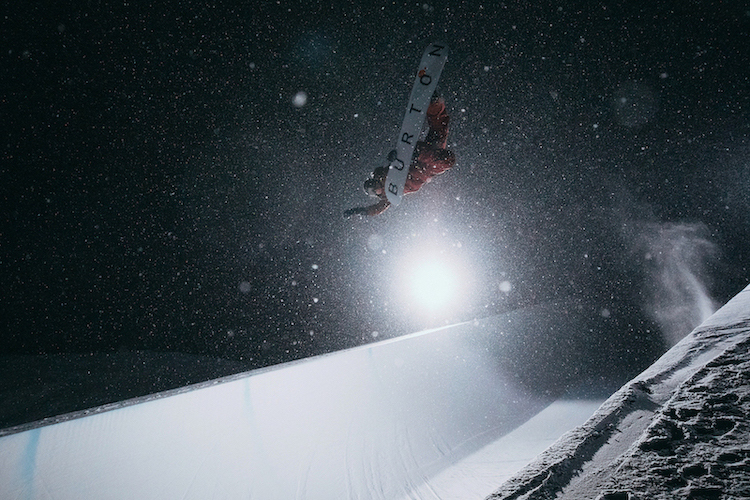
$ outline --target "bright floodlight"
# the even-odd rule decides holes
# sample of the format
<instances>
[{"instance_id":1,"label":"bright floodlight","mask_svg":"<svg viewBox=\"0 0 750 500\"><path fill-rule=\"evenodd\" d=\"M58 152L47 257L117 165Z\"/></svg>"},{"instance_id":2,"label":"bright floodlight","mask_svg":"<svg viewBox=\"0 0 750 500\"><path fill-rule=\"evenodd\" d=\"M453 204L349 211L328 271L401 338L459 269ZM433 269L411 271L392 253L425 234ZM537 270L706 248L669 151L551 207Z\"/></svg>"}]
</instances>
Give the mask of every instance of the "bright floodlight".
<instances>
[{"instance_id":1,"label":"bright floodlight","mask_svg":"<svg viewBox=\"0 0 750 500\"><path fill-rule=\"evenodd\" d=\"M456 298L457 285L455 273L446 262L438 259L430 259L419 264L414 270L410 279L411 297L421 306L430 310L437 310L447 306Z\"/></svg>"},{"instance_id":2,"label":"bright floodlight","mask_svg":"<svg viewBox=\"0 0 750 500\"><path fill-rule=\"evenodd\" d=\"M398 303L402 305L402 313L406 313L409 318L419 321L427 320L431 323L451 318L454 314L466 307L471 273L466 265L464 253L455 247L439 242L424 243L400 258L398 266L400 279L394 282Z\"/></svg>"}]
</instances>

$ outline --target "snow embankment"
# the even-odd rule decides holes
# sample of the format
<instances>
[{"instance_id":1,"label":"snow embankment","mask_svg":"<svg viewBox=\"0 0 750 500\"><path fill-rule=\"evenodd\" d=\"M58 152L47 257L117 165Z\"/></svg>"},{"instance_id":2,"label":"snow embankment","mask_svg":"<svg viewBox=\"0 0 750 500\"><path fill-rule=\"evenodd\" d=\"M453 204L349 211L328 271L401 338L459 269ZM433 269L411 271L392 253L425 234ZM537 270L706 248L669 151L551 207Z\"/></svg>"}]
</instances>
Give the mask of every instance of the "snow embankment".
<instances>
[{"instance_id":1,"label":"snow embankment","mask_svg":"<svg viewBox=\"0 0 750 500\"><path fill-rule=\"evenodd\" d=\"M577 499L623 500L688 498L703 499L729 499L750 498L750 285L652 365L610 397L586 423L566 434L490 496L487 500Z\"/></svg>"}]
</instances>

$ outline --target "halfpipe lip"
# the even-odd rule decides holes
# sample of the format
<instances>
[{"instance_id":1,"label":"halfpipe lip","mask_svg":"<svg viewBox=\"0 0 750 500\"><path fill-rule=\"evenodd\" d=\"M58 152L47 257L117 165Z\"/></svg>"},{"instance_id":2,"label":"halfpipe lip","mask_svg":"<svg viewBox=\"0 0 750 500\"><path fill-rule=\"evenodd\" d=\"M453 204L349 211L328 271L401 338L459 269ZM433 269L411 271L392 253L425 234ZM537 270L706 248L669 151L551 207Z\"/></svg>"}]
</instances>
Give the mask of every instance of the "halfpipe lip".
<instances>
[{"instance_id":1,"label":"halfpipe lip","mask_svg":"<svg viewBox=\"0 0 750 500\"><path fill-rule=\"evenodd\" d=\"M120 401L109 403L71 412L67 412L26 423L10 426L0 429L0 437L6 436L82 418L174 396L223 384L288 368L328 357L355 351L371 349L381 346L399 342L469 324L477 320L473 320L425 330L397 337L385 339L363 345L326 353L249 370L171 389L152 393L147 395L124 399Z\"/></svg>"}]
</instances>

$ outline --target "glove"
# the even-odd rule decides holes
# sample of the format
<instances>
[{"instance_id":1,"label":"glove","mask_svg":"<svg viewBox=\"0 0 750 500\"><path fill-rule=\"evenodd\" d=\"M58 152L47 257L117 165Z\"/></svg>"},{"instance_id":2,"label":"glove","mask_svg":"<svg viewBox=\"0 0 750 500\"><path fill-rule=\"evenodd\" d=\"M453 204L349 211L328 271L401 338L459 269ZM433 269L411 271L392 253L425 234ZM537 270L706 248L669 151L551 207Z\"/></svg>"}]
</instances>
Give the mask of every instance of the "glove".
<instances>
[{"instance_id":1,"label":"glove","mask_svg":"<svg viewBox=\"0 0 750 500\"><path fill-rule=\"evenodd\" d=\"M362 216L367 214L367 212L366 208L360 207L355 207L357 208L352 208L345 211L344 212L344 217L348 219L355 215L359 215Z\"/></svg>"}]
</instances>

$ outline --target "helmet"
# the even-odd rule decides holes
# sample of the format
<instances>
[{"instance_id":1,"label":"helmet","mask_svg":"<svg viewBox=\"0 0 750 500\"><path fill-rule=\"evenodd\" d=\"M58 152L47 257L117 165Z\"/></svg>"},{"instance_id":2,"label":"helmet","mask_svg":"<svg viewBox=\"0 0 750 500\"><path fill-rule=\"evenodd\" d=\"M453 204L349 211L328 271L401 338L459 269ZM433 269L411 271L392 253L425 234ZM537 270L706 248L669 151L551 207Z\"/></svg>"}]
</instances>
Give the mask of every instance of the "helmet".
<instances>
[{"instance_id":1,"label":"helmet","mask_svg":"<svg viewBox=\"0 0 750 500\"><path fill-rule=\"evenodd\" d=\"M389 168L388 166L382 166L376 168L369 176L369 178L365 181L363 186L365 193L371 196L379 196L383 194L383 189ZM376 193L380 190L380 194Z\"/></svg>"},{"instance_id":2,"label":"helmet","mask_svg":"<svg viewBox=\"0 0 750 500\"><path fill-rule=\"evenodd\" d=\"M364 182L363 188L366 194L370 196L378 196L376 192L375 192L378 187L378 183L375 179L371 177Z\"/></svg>"}]
</instances>

